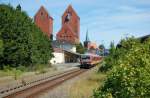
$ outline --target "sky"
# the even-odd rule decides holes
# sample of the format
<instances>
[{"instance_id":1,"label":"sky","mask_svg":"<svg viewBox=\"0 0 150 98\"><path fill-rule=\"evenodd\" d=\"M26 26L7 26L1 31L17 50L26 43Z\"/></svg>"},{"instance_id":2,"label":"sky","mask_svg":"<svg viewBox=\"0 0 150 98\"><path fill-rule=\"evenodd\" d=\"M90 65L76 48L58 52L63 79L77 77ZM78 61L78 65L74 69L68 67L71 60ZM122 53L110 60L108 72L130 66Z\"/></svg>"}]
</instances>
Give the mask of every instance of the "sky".
<instances>
[{"instance_id":1,"label":"sky","mask_svg":"<svg viewBox=\"0 0 150 98\"><path fill-rule=\"evenodd\" d=\"M120 41L120 39L131 36L138 37L150 34L150 0L0 0L0 3L10 4L15 7L19 4L21 5L23 11L25 11L32 19L36 13L40 7L40 6L44 6L52 17L54 18L54 29L53 33L55 37L57 33L61 28L61 17L64 12L70 3L80 18L80 39L82 43L85 39L87 30L88 30L90 40L97 43L97 45L102 44L104 44L107 49L112 41L116 44Z\"/></svg>"}]
</instances>

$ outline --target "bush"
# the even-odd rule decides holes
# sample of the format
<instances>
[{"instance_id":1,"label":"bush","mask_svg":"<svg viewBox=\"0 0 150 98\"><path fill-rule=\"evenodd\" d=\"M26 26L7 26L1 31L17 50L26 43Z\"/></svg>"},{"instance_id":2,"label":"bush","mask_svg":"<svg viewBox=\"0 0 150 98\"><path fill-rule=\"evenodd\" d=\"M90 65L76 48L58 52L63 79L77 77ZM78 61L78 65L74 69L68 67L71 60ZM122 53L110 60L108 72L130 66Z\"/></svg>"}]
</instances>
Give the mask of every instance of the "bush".
<instances>
[{"instance_id":1,"label":"bush","mask_svg":"<svg viewBox=\"0 0 150 98\"><path fill-rule=\"evenodd\" d=\"M150 96L150 55L150 40L148 40L143 43L141 43L135 39L126 39L128 40L124 40L121 44L122 44L122 48L118 49L118 51L122 51L122 52L124 55L121 54L116 60L116 62L112 63L113 67L111 69L103 86L103 87L94 92L94 98L109 98L110 96L114 98L149 98ZM115 65L116 64L118 65Z\"/></svg>"},{"instance_id":2,"label":"bush","mask_svg":"<svg viewBox=\"0 0 150 98\"><path fill-rule=\"evenodd\" d=\"M35 70L39 73L46 73L47 72L46 67L47 69L48 65L44 65L38 64L37 66L36 64Z\"/></svg>"},{"instance_id":3,"label":"bush","mask_svg":"<svg viewBox=\"0 0 150 98\"><path fill-rule=\"evenodd\" d=\"M5 73L8 75L9 75L13 76L15 80L17 80L19 76L23 73L23 71L19 69L13 68L8 65L6 66L4 66L3 71Z\"/></svg>"},{"instance_id":4,"label":"bush","mask_svg":"<svg viewBox=\"0 0 150 98\"><path fill-rule=\"evenodd\" d=\"M19 66L18 65L17 70L21 70L20 71L24 72L28 71L26 67L24 66Z\"/></svg>"},{"instance_id":5,"label":"bush","mask_svg":"<svg viewBox=\"0 0 150 98\"><path fill-rule=\"evenodd\" d=\"M102 69L101 71L105 72L111 70L113 67L118 65L118 61L120 58L124 58L124 57L126 54L127 53L134 47L138 46L140 44L140 40L138 40L133 37L132 37L130 38L129 38L121 40L120 45L121 47L120 48L116 47L115 48L113 41L110 45L110 49L109 50L110 54L104 59L105 64L104 62L105 65L102 66L103 71Z\"/></svg>"},{"instance_id":6,"label":"bush","mask_svg":"<svg viewBox=\"0 0 150 98\"><path fill-rule=\"evenodd\" d=\"M108 71L109 68L110 70L110 66L106 65L106 61L104 59L101 64L99 65L101 65L98 70L98 72L104 72Z\"/></svg>"}]
</instances>

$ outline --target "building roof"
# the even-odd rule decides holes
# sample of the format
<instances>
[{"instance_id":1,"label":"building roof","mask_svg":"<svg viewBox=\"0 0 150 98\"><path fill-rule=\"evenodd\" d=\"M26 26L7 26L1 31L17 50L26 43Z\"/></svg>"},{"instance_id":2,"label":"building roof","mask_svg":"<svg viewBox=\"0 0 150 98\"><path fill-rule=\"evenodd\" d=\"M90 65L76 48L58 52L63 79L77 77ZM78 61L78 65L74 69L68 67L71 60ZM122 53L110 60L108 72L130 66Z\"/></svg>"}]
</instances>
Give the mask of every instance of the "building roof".
<instances>
[{"instance_id":1,"label":"building roof","mask_svg":"<svg viewBox=\"0 0 150 98\"><path fill-rule=\"evenodd\" d=\"M90 42L90 40L88 35L88 31L87 29L86 36L86 40L84 41L89 42Z\"/></svg>"},{"instance_id":2,"label":"building roof","mask_svg":"<svg viewBox=\"0 0 150 98\"><path fill-rule=\"evenodd\" d=\"M80 19L80 18L77 14L75 10L73 8L71 4L70 4L67 8L62 16L64 16L64 15L68 10L72 10L75 15Z\"/></svg>"},{"instance_id":3,"label":"building roof","mask_svg":"<svg viewBox=\"0 0 150 98\"><path fill-rule=\"evenodd\" d=\"M63 53L63 50L60 48L55 48L57 47L53 48L53 51L57 53Z\"/></svg>"},{"instance_id":4,"label":"building roof","mask_svg":"<svg viewBox=\"0 0 150 98\"><path fill-rule=\"evenodd\" d=\"M148 35L147 35L137 38L138 39L142 42L141 43L145 41L146 39L150 38L150 34ZM117 48L121 48L122 46L120 42L117 44Z\"/></svg>"},{"instance_id":5,"label":"building roof","mask_svg":"<svg viewBox=\"0 0 150 98\"><path fill-rule=\"evenodd\" d=\"M74 52L66 49L64 49L57 47L53 47L54 52L61 53L66 52L77 56L81 56L81 54L79 53Z\"/></svg>"},{"instance_id":6,"label":"building roof","mask_svg":"<svg viewBox=\"0 0 150 98\"><path fill-rule=\"evenodd\" d=\"M36 13L34 17L42 10L43 10L48 14L49 18L51 18L53 21L53 18L51 17L46 9L46 8L43 7L45 6L41 6L40 8Z\"/></svg>"},{"instance_id":7,"label":"building roof","mask_svg":"<svg viewBox=\"0 0 150 98\"><path fill-rule=\"evenodd\" d=\"M93 49L91 48L96 49L98 48L96 43L92 42L90 42L88 46L89 49Z\"/></svg>"},{"instance_id":8,"label":"building roof","mask_svg":"<svg viewBox=\"0 0 150 98\"><path fill-rule=\"evenodd\" d=\"M63 51L73 54L79 56L83 55L81 54L76 52L68 51L70 50L63 49Z\"/></svg>"},{"instance_id":9,"label":"building roof","mask_svg":"<svg viewBox=\"0 0 150 98\"><path fill-rule=\"evenodd\" d=\"M63 41L55 40L53 41L52 42L52 47L55 48L53 47L62 48L58 46L63 45L75 45L67 41Z\"/></svg>"},{"instance_id":10,"label":"building roof","mask_svg":"<svg viewBox=\"0 0 150 98\"><path fill-rule=\"evenodd\" d=\"M150 34L148 35L146 35L138 38L142 41L140 42L142 42L149 38L150 38Z\"/></svg>"}]
</instances>

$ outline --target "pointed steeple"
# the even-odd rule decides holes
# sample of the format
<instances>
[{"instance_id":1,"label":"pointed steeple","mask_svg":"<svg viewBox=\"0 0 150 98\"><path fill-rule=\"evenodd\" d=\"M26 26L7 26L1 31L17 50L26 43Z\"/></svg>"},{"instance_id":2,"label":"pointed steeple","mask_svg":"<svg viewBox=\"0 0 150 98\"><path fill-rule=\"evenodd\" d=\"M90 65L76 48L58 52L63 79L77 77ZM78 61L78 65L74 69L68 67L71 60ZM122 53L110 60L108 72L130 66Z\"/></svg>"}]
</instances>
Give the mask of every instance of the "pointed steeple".
<instances>
[{"instance_id":1,"label":"pointed steeple","mask_svg":"<svg viewBox=\"0 0 150 98\"><path fill-rule=\"evenodd\" d=\"M90 42L88 34L88 30L87 28L86 36L86 40L84 41L89 42Z\"/></svg>"},{"instance_id":2,"label":"pointed steeple","mask_svg":"<svg viewBox=\"0 0 150 98\"><path fill-rule=\"evenodd\" d=\"M88 29L86 33L86 38L84 42L84 47L87 48L88 48L88 45L90 42L88 34Z\"/></svg>"},{"instance_id":3,"label":"pointed steeple","mask_svg":"<svg viewBox=\"0 0 150 98\"><path fill-rule=\"evenodd\" d=\"M65 11L63 15L64 17L65 13L71 12L71 14L75 14L75 17L79 18L80 20L80 18L77 14L75 10L73 8L71 4L69 4L69 5Z\"/></svg>"}]
</instances>

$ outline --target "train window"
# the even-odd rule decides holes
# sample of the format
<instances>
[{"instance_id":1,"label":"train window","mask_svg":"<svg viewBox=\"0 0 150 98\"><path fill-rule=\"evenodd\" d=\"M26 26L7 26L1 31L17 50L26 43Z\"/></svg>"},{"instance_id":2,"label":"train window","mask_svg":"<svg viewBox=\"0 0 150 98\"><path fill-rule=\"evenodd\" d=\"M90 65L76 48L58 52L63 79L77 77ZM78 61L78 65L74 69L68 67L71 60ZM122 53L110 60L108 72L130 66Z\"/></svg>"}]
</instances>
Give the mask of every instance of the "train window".
<instances>
[{"instance_id":1,"label":"train window","mask_svg":"<svg viewBox=\"0 0 150 98\"><path fill-rule=\"evenodd\" d=\"M90 59L90 56L86 56L84 55L80 58L85 59Z\"/></svg>"}]
</instances>

